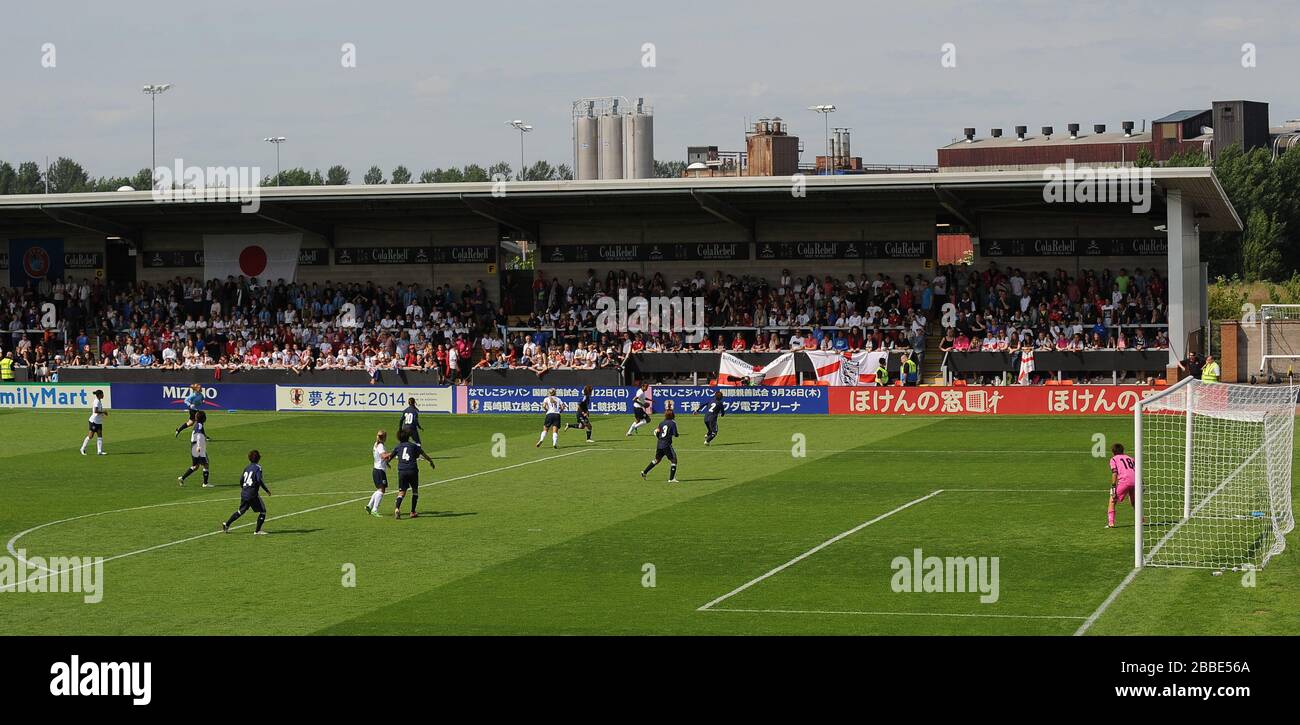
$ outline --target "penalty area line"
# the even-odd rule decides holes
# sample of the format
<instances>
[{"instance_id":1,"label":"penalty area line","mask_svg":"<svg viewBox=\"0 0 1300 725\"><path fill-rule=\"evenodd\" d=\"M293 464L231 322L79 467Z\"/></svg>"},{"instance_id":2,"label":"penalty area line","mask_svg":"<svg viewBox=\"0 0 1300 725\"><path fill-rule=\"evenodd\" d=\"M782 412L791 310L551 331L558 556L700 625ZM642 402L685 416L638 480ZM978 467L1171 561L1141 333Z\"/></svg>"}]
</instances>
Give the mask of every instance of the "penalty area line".
<instances>
[{"instance_id":1,"label":"penalty area line","mask_svg":"<svg viewBox=\"0 0 1300 725\"><path fill-rule=\"evenodd\" d=\"M580 449L575 451L522 462L493 469L476 472L432 482L425 485L429 487L501 472L529 465L585 453L592 449ZM190 542L224 533L221 529L104 558L101 563L105 563ZM369 499L371 493L363 496L266 518L268 522L351 504ZM11 538L8 545L9 551L17 557L13 547L19 538L27 533L59 522L51 522L20 533ZM35 575L25 581L32 582L49 577L56 573L48 570L43 574ZM76 571L95 564L97 562L89 562L76 567L62 569L59 573ZM252 526L255 521L230 527L232 531ZM97 515L89 514L65 520L64 522ZM145 506L118 510L127 511L150 507ZM25 559L23 565L31 565Z\"/></svg>"},{"instance_id":2,"label":"penalty area line","mask_svg":"<svg viewBox=\"0 0 1300 725\"><path fill-rule=\"evenodd\" d=\"M768 578L788 568L839 541L852 535L873 524L942 493L944 489L940 489L908 502L839 534L827 540L790 560L747 582L727 593L699 607L696 611L707 611L716 605Z\"/></svg>"}]
</instances>

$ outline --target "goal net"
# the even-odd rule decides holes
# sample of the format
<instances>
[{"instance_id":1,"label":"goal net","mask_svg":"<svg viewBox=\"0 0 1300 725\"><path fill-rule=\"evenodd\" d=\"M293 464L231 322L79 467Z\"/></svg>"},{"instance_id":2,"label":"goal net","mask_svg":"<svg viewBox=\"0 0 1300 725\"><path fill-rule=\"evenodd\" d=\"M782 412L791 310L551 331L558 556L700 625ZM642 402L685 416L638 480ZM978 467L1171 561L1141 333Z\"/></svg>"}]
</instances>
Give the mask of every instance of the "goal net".
<instances>
[{"instance_id":1,"label":"goal net","mask_svg":"<svg viewBox=\"0 0 1300 725\"><path fill-rule=\"evenodd\" d=\"M1135 565L1219 569L1260 568L1285 548L1285 535L1294 528L1291 473L1297 387L1208 384L1189 378L1135 405L1136 520Z\"/></svg>"},{"instance_id":2,"label":"goal net","mask_svg":"<svg viewBox=\"0 0 1300 725\"><path fill-rule=\"evenodd\" d=\"M1264 304L1259 309L1261 362L1259 371L1268 377L1290 378L1296 373L1300 373L1298 362L1300 358L1300 305Z\"/></svg>"}]
</instances>

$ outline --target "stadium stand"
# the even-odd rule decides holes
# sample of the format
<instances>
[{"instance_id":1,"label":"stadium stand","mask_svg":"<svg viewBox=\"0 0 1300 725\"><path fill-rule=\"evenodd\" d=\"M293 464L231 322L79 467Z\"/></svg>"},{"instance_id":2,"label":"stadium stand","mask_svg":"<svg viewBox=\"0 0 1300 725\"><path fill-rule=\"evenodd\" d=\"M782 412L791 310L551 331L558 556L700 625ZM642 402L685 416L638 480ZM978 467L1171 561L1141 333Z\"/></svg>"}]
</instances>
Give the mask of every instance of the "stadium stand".
<instances>
[{"instance_id":1,"label":"stadium stand","mask_svg":"<svg viewBox=\"0 0 1300 725\"><path fill-rule=\"evenodd\" d=\"M1008 369L1020 349L1079 354L1039 359L1037 370L1050 370L1049 361L1059 360L1083 379L1113 368L1092 353L1165 349L1166 284L1155 270L1025 272L991 263L986 269L945 266L931 276L847 275L844 279L783 271L778 280L715 271L675 280L623 270L564 280L538 272L530 300L530 315L507 319L501 306L494 307L481 285L456 291L449 286L260 282L253 279L201 280L186 278L113 287L96 280L44 281L34 288L0 288L0 348L12 350L33 381L55 378L60 367L99 366L177 369L213 368L230 373L253 369L312 370L436 370L448 381L468 380L472 370L522 369L535 371L622 368L632 354L692 351L773 352L789 350L912 351L929 380L942 370L965 380ZM703 298L703 336L693 342L683 330L653 332L598 328L600 301L604 296ZM54 304L57 327L42 329L42 305ZM993 364L976 353L1002 353Z\"/></svg>"}]
</instances>

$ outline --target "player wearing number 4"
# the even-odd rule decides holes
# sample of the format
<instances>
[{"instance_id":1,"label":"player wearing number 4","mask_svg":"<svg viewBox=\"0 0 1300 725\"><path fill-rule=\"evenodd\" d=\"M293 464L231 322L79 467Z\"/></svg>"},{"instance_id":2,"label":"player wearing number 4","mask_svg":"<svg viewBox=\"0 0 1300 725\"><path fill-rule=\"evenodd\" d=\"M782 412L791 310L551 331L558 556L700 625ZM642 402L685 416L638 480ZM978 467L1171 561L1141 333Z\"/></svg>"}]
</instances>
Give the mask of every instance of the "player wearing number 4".
<instances>
[{"instance_id":1,"label":"player wearing number 4","mask_svg":"<svg viewBox=\"0 0 1300 725\"><path fill-rule=\"evenodd\" d=\"M671 465L670 470L669 483L677 483L676 472L678 462L672 444L673 438L677 437L678 433L675 421L675 413L671 409L665 411L663 420L655 430L656 446L655 458L651 461L641 473L641 478L646 479L648 473L664 458L669 458Z\"/></svg>"},{"instance_id":2,"label":"player wearing number 4","mask_svg":"<svg viewBox=\"0 0 1300 725\"><path fill-rule=\"evenodd\" d=\"M423 458L429 462L431 467L435 467L433 460L423 451L420 445L410 440L410 435L405 429L398 432L399 443L391 453L391 457L398 460L399 492L396 499L395 518L401 519L401 507L407 491L411 490L411 518L418 517L417 507L418 501L418 459Z\"/></svg>"},{"instance_id":3,"label":"player wearing number 4","mask_svg":"<svg viewBox=\"0 0 1300 725\"><path fill-rule=\"evenodd\" d=\"M1136 469L1134 459L1124 453L1125 449L1122 443L1117 443L1112 446L1113 456L1109 463L1112 474L1112 478L1107 516L1108 521L1107 528L1115 528L1116 504L1128 498L1131 507L1135 507L1135 475Z\"/></svg>"}]
</instances>

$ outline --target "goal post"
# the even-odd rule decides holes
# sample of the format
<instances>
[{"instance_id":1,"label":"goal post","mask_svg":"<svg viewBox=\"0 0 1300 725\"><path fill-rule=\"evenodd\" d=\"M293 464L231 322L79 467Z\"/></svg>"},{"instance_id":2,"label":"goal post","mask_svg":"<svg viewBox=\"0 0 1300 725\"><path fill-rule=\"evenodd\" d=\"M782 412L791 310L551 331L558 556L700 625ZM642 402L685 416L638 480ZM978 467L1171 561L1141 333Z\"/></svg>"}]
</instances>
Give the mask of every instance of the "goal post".
<instances>
[{"instance_id":1,"label":"goal post","mask_svg":"<svg viewBox=\"0 0 1300 725\"><path fill-rule=\"evenodd\" d=\"M1134 410L1135 508L1135 567L1151 566L1226 569L1260 568L1286 547L1285 537L1294 527L1291 484L1291 472L1297 387L1287 386L1257 386L1209 383L1189 378L1138 402Z\"/></svg>"},{"instance_id":2,"label":"goal post","mask_svg":"<svg viewBox=\"0 0 1300 725\"><path fill-rule=\"evenodd\" d=\"M1289 378L1295 362L1300 361L1300 305L1292 304L1262 304L1259 309L1260 339L1260 373L1265 375L1266 379L1273 377L1274 362L1285 362L1284 370Z\"/></svg>"}]
</instances>

